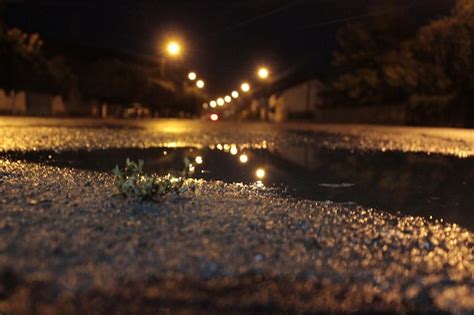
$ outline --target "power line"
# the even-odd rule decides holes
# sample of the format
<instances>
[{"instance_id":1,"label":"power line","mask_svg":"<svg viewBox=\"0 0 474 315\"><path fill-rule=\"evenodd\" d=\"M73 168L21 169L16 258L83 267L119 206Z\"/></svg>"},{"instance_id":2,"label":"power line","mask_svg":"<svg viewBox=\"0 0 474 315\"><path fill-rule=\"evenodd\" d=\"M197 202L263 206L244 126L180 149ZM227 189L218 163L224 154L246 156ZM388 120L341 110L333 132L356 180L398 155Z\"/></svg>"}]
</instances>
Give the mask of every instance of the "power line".
<instances>
[{"instance_id":1,"label":"power line","mask_svg":"<svg viewBox=\"0 0 474 315\"><path fill-rule=\"evenodd\" d=\"M232 26L230 26L220 31L211 34L211 36L220 35L229 32L234 31L237 29L255 22L259 20L275 14L289 9L305 1L303 0L297 0L287 4L279 7L259 15L253 17L242 21Z\"/></svg>"},{"instance_id":2,"label":"power line","mask_svg":"<svg viewBox=\"0 0 474 315\"><path fill-rule=\"evenodd\" d=\"M319 27L336 24L348 22L356 20L359 20L372 17L381 16L388 14L396 10L392 8L387 10L382 10L378 12L371 13L359 15L346 17L332 20L324 22L308 25L298 29L299 30L306 30ZM417 0L413 0L410 4L401 8L400 10L406 10L411 8L415 6Z\"/></svg>"}]
</instances>

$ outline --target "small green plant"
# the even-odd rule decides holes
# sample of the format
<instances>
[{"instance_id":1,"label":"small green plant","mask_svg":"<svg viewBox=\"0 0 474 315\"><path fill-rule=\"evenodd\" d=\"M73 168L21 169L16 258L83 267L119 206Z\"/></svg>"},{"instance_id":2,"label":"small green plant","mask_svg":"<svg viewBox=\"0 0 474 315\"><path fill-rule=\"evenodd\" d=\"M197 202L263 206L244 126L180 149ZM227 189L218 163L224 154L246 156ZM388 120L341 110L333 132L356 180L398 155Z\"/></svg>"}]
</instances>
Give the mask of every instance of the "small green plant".
<instances>
[{"instance_id":1,"label":"small green plant","mask_svg":"<svg viewBox=\"0 0 474 315\"><path fill-rule=\"evenodd\" d=\"M159 176L155 175L149 176L144 175L143 170L144 162L141 160L137 163L127 158L125 167L122 171L117 165L114 170L115 179L114 183L120 194L124 195L129 198L143 200L161 200L166 196L170 194L178 195L189 190L194 190L194 186L186 181L186 177L190 175L194 172L194 166L190 163L189 159L185 158L185 167L180 177L173 176L170 174L163 176Z\"/></svg>"}]
</instances>

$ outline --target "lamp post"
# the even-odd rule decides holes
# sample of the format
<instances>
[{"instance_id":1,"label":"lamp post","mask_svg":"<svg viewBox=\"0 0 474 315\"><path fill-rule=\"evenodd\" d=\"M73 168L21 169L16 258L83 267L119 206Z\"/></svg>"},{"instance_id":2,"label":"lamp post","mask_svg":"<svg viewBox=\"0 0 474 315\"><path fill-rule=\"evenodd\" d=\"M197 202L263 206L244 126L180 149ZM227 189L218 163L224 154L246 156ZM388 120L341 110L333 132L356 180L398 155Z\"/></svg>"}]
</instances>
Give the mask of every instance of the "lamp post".
<instances>
[{"instance_id":1,"label":"lamp post","mask_svg":"<svg viewBox=\"0 0 474 315\"><path fill-rule=\"evenodd\" d=\"M160 73L162 78L165 78L167 57L169 57L176 58L180 56L182 52L182 47L180 43L175 40L171 40L167 42L165 46L164 53L161 58L160 63Z\"/></svg>"},{"instance_id":2,"label":"lamp post","mask_svg":"<svg viewBox=\"0 0 474 315\"><path fill-rule=\"evenodd\" d=\"M261 98L260 103L261 101L261 106L263 109L263 115L262 119L267 120L269 119L269 103L267 93L268 95L268 85L263 82L264 86L262 87L263 95ZM263 66L257 69L257 75L258 77L261 81L267 81L269 77L270 73L269 69L267 67ZM262 116L262 112L260 115Z\"/></svg>"}]
</instances>

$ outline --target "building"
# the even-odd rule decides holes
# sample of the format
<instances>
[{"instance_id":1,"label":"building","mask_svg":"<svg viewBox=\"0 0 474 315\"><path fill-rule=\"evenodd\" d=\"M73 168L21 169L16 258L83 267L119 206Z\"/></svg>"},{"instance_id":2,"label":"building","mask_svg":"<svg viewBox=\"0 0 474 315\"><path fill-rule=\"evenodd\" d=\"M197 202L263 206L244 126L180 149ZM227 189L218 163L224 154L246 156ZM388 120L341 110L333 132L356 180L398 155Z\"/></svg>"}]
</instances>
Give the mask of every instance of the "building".
<instances>
[{"instance_id":1,"label":"building","mask_svg":"<svg viewBox=\"0 0 474 315\"><path fill-rule=\"evenodd\" d=\"M323 85L319 80L310 80L280 90L272 94L268 99L266 109L259 115L266 120L278 122L294 119L307 119L314 118L314 115L317 109L322 106L322 102L321 93Z\"/></svg>"},{"instance_id":2,"label":"building","mask_svg":"<svg viewBox=\"0 0 474 315\"><path fill-rule=\"evenodd\" d=\"M63 98L57 95L53 95L31 92L21 91L17 92L11 91L10 93L0 88L0 114L19 115L42 116L62 116L66 114L66 107Z\"/></svg>"}]
</instances>

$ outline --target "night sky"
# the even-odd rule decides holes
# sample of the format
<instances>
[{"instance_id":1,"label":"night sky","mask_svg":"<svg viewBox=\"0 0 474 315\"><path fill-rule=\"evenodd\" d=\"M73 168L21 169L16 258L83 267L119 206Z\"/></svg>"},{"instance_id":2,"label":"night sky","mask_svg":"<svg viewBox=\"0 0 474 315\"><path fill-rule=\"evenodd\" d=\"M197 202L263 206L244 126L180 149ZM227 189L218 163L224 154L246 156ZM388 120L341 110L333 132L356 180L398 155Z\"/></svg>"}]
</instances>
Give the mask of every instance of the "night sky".
<instances>
[{"instance_id":1,"label":"night sky","mask_svg":"<svg viewBox=\"0 0 474 315\"><path fill-rule=\"evenodd\" d=\"M266 0L212 1L161 1L139 0L93 1L68 0L44 1L18 1L8 6L6 13L6 25L19 27L28 32L38 32L47 40L58 40L149 56L156 54L161 40L176 34L185 41L185 53L182 59L185 66L196 71L207 80L209 91L216 93L236 87L241 80L253 78L256 66L263 64L268 65L274 73L281 73L297 64L304 63L313 68L325 68L330 62L330 57L335 45L335 31L347 21L363 21L367 18L368 8L379 0L300 0L296 1ZM421 23L439 16L448 14L454 0L399 0L400 14Z\"/></svg>"}]
</instances>

